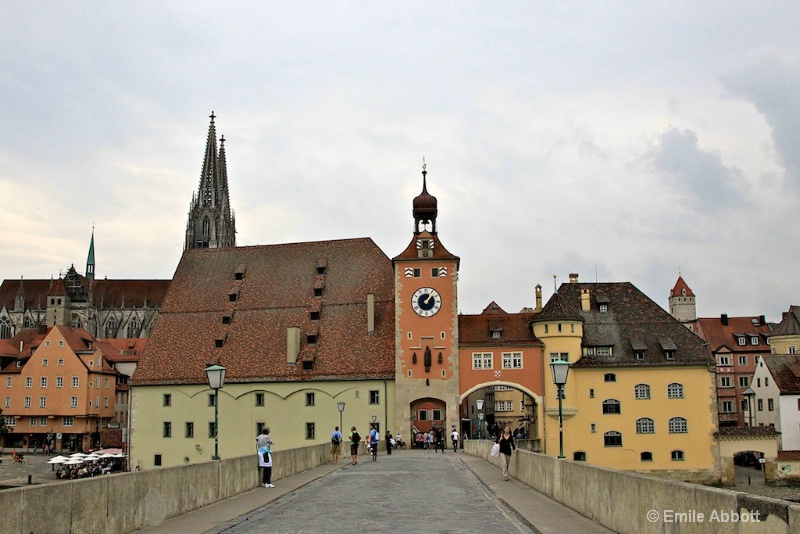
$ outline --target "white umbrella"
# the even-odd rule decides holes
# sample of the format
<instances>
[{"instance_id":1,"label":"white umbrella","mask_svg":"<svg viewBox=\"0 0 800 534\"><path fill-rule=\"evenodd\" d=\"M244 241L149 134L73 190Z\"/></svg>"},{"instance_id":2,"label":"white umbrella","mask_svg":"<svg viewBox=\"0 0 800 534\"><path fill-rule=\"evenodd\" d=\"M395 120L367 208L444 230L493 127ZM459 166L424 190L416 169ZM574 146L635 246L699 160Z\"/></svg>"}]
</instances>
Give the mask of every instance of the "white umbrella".
<instances>
[{"instance_id":1,"label":"white umbrella","mask_svg":"<svg viewBox=\"0 0 800 534\"><path fill-rule=\"evenodd\" d=\"M82 464L83 462L83 460L77 458L73 458L64 462L65 465L75 465Z\"/></svg>"},{"instance_id":2,"label":"white umbrella","mask_svg":"<svg viewBox=\"0 0 800 534\"><path fill-rule=\"evenodd\" d=\"M49 464L59 464L67 462L69 460L68 458L60 457L55 457L46 462Z\"/></svg>"},{"instance_id":3,"label":"white umbrella","mask_svg":"<svg viewBox=\"0 0 800 534\"><path fill-rule=\"evenodd\" d=\"M83 458L83 461L90 461L92 462L97 461L101 458L98 456L96 456L90 455Z\"/></svg>"},{"instance_id":4,"label":"white umbrella","mask_svg":"<svg viewBox=\"0 0 800 534\"><path fill-rule=\"evenodd\" d=\"M86 454L79 452L78 452L71 454L70 457L75 458L81 458L87 456Z\"/></svg>"},{"instance_id":5,"label":"white umbrella","mask_svg":"<svg viewBox=\"0 0 800 534\"><path fill-rule=\"evenodd\" d=\"M115 456L114 454L104 453L106 454L101 455L100 458L104 459L116 457Z\"/></svg>"},{"instance_id":6,"label":"white umbrella","mask_svg":"<svg viewBox=\"0 0 800 534\"><path fill-rule=\"evenodd\" d=\"M113 456L115 458L125 458L126 456L125 454L121 453L120 453Z\"/></svg>"}]
</instances>

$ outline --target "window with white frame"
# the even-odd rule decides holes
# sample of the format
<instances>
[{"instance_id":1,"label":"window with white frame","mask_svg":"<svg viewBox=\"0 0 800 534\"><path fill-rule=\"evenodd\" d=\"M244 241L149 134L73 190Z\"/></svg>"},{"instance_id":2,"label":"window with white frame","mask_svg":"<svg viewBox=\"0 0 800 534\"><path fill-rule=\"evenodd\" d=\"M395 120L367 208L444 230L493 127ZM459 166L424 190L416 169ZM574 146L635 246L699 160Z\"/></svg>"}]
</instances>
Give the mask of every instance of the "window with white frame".
<instances>
[{"instance_id":1,"label":"window with white frame","mask_svg":"<svg viewBox=\"0 0 800 534\"><path fill-rule=\"evenodd\" d=\"M57 361L57 365L59 366L63 366L64 364L64 360L63 358L59 358Z\"/></svg>"},{"instance_id":2,"label":"window with white frame","mask_svg":"<svg viewBox=\"0 0 800 534\"><path fill-rule=\"evenodd\" d=\"M25 398L24 396L24 408L30 408L31 406L31 398L30 396L26 396Z\"/></svg>"},{"instance_id":3,"label":"window with white frame","mask_svg":"<svg viewBox=\"0 0 800 534\"><path fill-rule=\"evenodd\" d=\"M740 376L739 379L739 387L745 387L743 388L749 387L749 377L747 376Z\"/></svg>"},{"instance_id":4,"label":"window with white frame","mask_svg":"<svg viewBox=\"0 0 800 534\"><path fill-rule=\"evenodd\" d=\"M76 396L72 396L70 399L70 407L73 408L77 408L78 406L78 397Z\"/></svg>"},{"instance_id":5,"label":"window with white frame","mask_svg":"<svg viewBox=\"0 0 800 534\"><path fill-rule=\"evenodd\" d=\"M493 363L492 361L493 357L492 353L473 353L473 369L493 369Z\"/></svg>"},{"instance_id":6,"label":"window with white frame","mask_svg":"<svg viewBox=\"0 0 800 534\"><path fill-rule=\"evenodd\" d=\"M47 358L43 358L42 361L42 366L48 366L48 360Z\"/></svg>"},{"instance_id":7,"label":"window with white frame","mask_svg":"<svg viewBox=\"0 0 800 534\"><path fill-rule=\"evenodd\" d=\"M12 386L12 377L7 377L6 380L6 386L7 388L11 388Z\"/></svg>"},{"instance_id":8,"label":"window with white frame","mask_svg":"<svg viewBox=\"0 0 800 534\"><path fill-rule=\"evenodd\" d=\"M62 388L63 386L63 377L59 376L57 377L56 378L56 388Z\"/></svg>"},{"instance_id":9,"label":"window with white frame","mask_svg":"<svg viewBox=\"0 0 800 534\"><path fill-rule=\"evenodd\" d=\"M683 398L684 394L684 390L682 384L676 383L670 383L667 388L668 398L672 399Z\"/></svg>"},{"instance_id":10,"label":"window with white frame","mask_svg":"<svg viewBox=\"0 0 800 534\"><path fill-rule=\"evenodd\" d=\"M74 425L74 417L72 416L63 416L62 419L62 426L67 427L73 427Z\"/></svg>"},{"instance_id":11,"label":"window with white frame","mask_svg":"<svg viewBox=\"0 0 800 534\"><path fill-rule=\"evenodd\" d=\"M721 409L722 413L732 413L734 412L733 407L733 402L731 401L722 401L722 405Z\"/></svg>"},{"instance_id":12,"label":"window with white frame","mask_svg":"<svg viewBox=\"0 0 800 534\"><path fill-rule=\"evenodd\" d=\"M738 360L739 366L746 366L747 364L747 355L740 355L739 357L738 355Z\"/></svg>"},{"instance_id":13,"label":"window with white frame","mask_svg":"<svg viewBox=\"0 0 800 534\"><path fill-rule=\"evenodd\" d=\"M561 353L550 353L550 363L557 361L569 361L569 353L563 352Z\"/></svg>"},{"instance_id":14,"label":"window with white frame","mask_svg":"<svg viewBox=\"0 0 800 534\"><path fill-rule=\"evenodd\" d=\"M723 376L721 377L720 378L720 387L724 388L728 388L732 387L732 383L731 378L730 376Z\"/></svg>"},{"instance_id":15,"label":"window with white frame","mask_svg":"<svg viewBox=\"0 0 800 534\"><path fill-rule=\"evenodd\" d=\"M46 408L47 404L47 397L45 396L40 396L39 403L39 407L42 408Z\"/></svg>"},{"instance_id":16,"label":"window with white frame","mask_svg":"<svg viewBox=\"0 0 800 534\"><path fill-rule=\"evenodd\" d=\"M737 339L738 345L741 346L745 346L746 344L746 338L743 336L738 336Z\"/></svg>"},{"instance_id":17,"label":"window with white frame","mask_svg":"<svg viewBox=\"0 0 800 534\"><path fill-rule=\"evenodd\" d=\"M503 369L522 369L522 352L502 352L503 364Z\"/></svg>"},{"instance_id":18,"label":"window with white frame","mask_svg":"<svg viewBox=\"0 0 800 534\"><path fill-rule=\"evenodd\" d=\"M79 377L77 376L73 376L72 379L72 388L78 388L79 386Z\"/></svg>"},{"instance_id":19,"label":"window with white frame","mask_svg":"<svg viewBox=\"0 0 800 534\"><path fill-rule=\"evenodd\" d=\"M635 399L650 399L651 396L650 391L650 386L646 384L637 384L635 387Z\"/></svg>"},{"instance_id":20,"label":"window with white frame","mask_svg":"<svg viewBox=\"0 0 800 534\"><path fill-rule=\"evenodd\" d=\"M6 408L10 408L11 404L11 398L10 396L6 396L5 399L4 407Z\"/></svg>"},{"instance_id":21,"label":"window with white frame","mask_svg":"<svg viewBox=\"0 0 800 534\"><path fill-rule=\"evenodd\" d=\"M670 419L668 425L669 433L688 433L688 424L686 419L681 417L675 417Z\"/></svg>"},{"instance_id":22,"label":"window with white frame","mask_svg":"<svg viewBox=\"0 0 800 534\"><path fill-rule=\"evenodd\" d=\"M40 384L41 388L47 388L48 382L48 377L44 376L40 378Z\"/></svg>"},{"instance_id":23,"label":"window with white frame","mask_svg":"<svg viewBox=\"0 0 800 534\"><path fill-rule=\"evenodd\" d=\"M32 377L26 377L25 382L25 387L28 388L32 388Z\"/></svg>"},{"instance_id":24,"label":"window with white frame","mask_svg":"<svg viewBox=\"0 0 800 534\"><path fill-rule=\"evenodd\" d=\"M29 426L33 427L38 425L38 417L34 416L33 416L29 418Z\"/></svg>"},{"instance_id":25,"label":"window with white frame","mask_svg":"<svg viewBox=\"0 0 800 534\"><path fill-rule=\"evenodd\" d=\"M603 401L602 406L602 414L621 414L621 404L619 400L613 399L608 399Z\"/></svg>"},{"instance_id":26,"label":"window with white frame","mask_svg":"<svg viewBox=\"0 0 800 534\"><path fill-rule=\"evenodd\" d=\"M636 420L636 434L654 434L654 420L650 418L641 418Z\"/></svg>"},{"instance_id":27,"label":"window with white frame","mask_svg":"<svg viewBox=\"0 0 800 534\"><path fill-rule=\"evenodd\" d=\"M500 400L496 402L495 410L499 412L508 412L513 411L513 402L509 400L507 401Z\"/></svg>"},{"instance_id":28,"label":"window with white frame","mask_svg":"<svg viewBox=\"0 0 800 534\"><path fill-rule=\"evenodd\" d=\"M604 447L622 447L622 433L615 431L610 431L605 433L604 434Z\"/></svg>"},{"instance_id":29,"label":"window with white frame","mask_svg":"<svg viewBox=\"0 0 800 534\"><path fill-rule=\"evenodd\" d=\"M672 461L684 461L685 458L684 451L680 450L673 450L671 453L671 457Z\"/></svg>"},{"instance_id":30,"label":"window with white frame","mask_svg":"<svg viewBox=\"0 0 800 534\"><path fill-rule=\"evenodd\" d=\"M13 416L4 416L4 420L6 428L7 427L15 427L16 425L16 418Z\"/></svg>"},{"instance_id":31,"label":"window with white frame","mask_svg":"<svg viewBox=\"0 0 800 534\"><path fill-rule=\"evenodd\" d=\"M727 355L720 355L719 358L719 365L722 366L730 366L730 357Z\"/></svg>"}]
</instances>

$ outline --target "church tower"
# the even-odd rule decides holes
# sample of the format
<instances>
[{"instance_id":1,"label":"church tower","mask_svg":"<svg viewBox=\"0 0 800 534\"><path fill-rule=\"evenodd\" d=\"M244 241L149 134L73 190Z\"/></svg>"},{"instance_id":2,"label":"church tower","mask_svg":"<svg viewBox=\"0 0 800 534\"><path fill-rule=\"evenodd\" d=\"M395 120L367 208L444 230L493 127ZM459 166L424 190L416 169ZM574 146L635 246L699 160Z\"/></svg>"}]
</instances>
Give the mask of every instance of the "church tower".
<instances>
[{"instance_id":1,"label":"church tower","mask_svg":"<svg viewBox=\"0 0 800 534\"><path fill-rule=\"evenodd\" d=\"M219 152L217 148L214 115L212 111L205 153L198 192L193 196L189 211L184 249L195 248L236 247L235 217L230 207L226 162L224 144L224 137L221 138Z\"/></svg>"},{"instance_id":2,"label":"church tower","mask_svg":"<svg viewBox=\"0 0 800 534\"><path fill-rule=\"evenodd\" d=\"M692 291L680 275L670 293L669 300L669 311L672 316L680 322L686 324L696 320L696 297Z\"/></svg>"},{"instance_id":3,"label":"church tower","mask_svg":"<svg viewBox=\"0 0 800 534\"><path fill-rule=\"evenodd\" d=\"M453 424L459 429L459 383L457 280L460 259L444 247L437 232L437 199L428 193L426 181L427 173L423 164L423 182L421 194L413 200L414 233L411 242L404 251L393 259L395 283L396 359L395 365L396 411L395 431L408 435L415 430L425 430L434 427L444 428L445 437Z\"/></svg>"},{"instance_id":4,"label":"church tower","mask_svg":"<svg viewBox=\"0 0 800 534\"><path fill-rule=\"evenodd\" d=\"M95 280L95 264L94 241L94 229L93 227L91 238L89 250L86 264L85 277L91 281Z\"/></svg>"}]
</instances>

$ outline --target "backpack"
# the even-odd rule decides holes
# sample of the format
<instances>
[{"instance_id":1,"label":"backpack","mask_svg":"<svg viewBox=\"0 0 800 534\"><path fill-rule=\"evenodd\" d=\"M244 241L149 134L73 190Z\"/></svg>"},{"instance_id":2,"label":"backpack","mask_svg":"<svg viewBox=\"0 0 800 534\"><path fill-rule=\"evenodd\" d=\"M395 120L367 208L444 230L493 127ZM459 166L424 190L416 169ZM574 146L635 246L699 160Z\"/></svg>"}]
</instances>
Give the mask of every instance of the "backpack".
<instances>
[{"instance_id":1,"label":"backpack","mask_svg":"<svg viewBox=\"0 0 800 534\"><path fill-rule=\"evenodd\" d=\"M353 431L351 435L351 439L353 443L359 443L361 439L360 435L357 431Z\"/></svg>"},{"instance_id":2,"label":"backpack","mask_svg":"<svg viewBox=\"0 0 800 534\"><path fill-rule=\"evenodd\" d=\"M335 435L331 440L333 444L338 444L340 443L340 439L338 435Z\"/></svg>"}]
</instances>

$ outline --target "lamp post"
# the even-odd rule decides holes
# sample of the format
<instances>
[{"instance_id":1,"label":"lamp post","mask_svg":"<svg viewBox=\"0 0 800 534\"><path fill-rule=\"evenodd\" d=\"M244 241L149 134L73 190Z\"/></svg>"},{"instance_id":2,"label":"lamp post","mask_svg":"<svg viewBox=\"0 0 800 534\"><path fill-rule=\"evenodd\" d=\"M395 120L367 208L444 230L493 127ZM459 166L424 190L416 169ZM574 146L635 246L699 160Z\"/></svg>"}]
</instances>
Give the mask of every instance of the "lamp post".
<instances>
[{"instance_id":1,"label":"lamp post","mask_svg":"<svg viewBox=\"0 0 800 534\"><path fill-rule=\"evenodd\" d=\"M484 399L476 399L476 405L478 412L478 421L479 419L478 428L478 439L482 438L483 415Z\"/></svg>"},{"instance_id":2,"label":"lamp post","mask_svg":"<svg viewBox=\"0 0 800 534\"><path fill-rule=\"evenodd\" d=\"M343 402L338 402L337 404L337 408L340 414L340 423L339 427L341 432L343 432L342 418L343 412L345 408L345 403Z\"/></svg>"},{"instance_id":3,"label":"lamp post","mask_svg":"<svg viewBox=\"0 0 800 534\"><path fill-rule=\"evenodd\" d=\"M564 384L566 384L570 365L568 361L558 360L550 362L551 371L553 382L557 387L559 423L559 459L565 458L563 448L563 424L562 401Z\"/></svg>"},{"instance_id":4,"label":"lamp post","mask_svg":"<svg viewBox=\"0 0 800 534\"><path fill-rule=\"evenodd\" d=\"M219 460L218 447L218 391L223 387L226 369L225 367L218 365L211 365L205 369L207 376L210 388L214 390L215 394L214 399L214 438L215 444L214 455L212 456L212 460Z\"/></svg>"}]
</instances>

